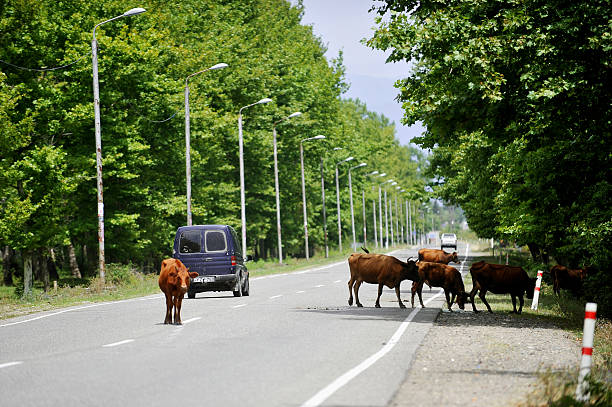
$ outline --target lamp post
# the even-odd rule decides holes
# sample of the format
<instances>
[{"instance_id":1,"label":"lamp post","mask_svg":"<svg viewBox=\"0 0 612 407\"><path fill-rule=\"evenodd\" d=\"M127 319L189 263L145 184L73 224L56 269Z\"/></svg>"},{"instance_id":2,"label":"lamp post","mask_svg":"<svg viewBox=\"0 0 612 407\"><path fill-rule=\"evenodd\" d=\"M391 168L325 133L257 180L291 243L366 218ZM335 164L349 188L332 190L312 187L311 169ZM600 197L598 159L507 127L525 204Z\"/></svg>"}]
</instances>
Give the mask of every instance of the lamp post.
<instances>
[{"instance_id":1,"label":"lamp post","mask_svg":"<svg viewBox=\"0 0 612 407\"><path fill-rule=\"evenodd\" d=\"M326 213L325 194L324 173L324 158L325 157L321 156L321 180L322 202L323 228L324 232L325 256L327 259L329 255L328 238L327 232ZM333 152L334 151L342 150L342 147L337 147L333 148Z\"/></svg>"},{"instance_id":2,"label":"lamp post","mask_svg":"<svg viewBox=\"0 0 612 407\"><path fill-rule=\"evenodd\" d=\"M391 236L391 244L393 247L394 243L394 238L393 217L393 206L391 197L389 197L389 203L388 201L389 209L389 220ZM397 181L393 181L390 185L394 186L397 185ZM386 194L385 197L386 199Z\"/></svg>"},{"instance_id":3,"label":"lamp post","mask_svg":"<svg viewBox=\"0 0 612 407\"><path fill-rule=\"evenodd\" d=\"M107 23L121 18L140 14L146 11L144 8L133 8L121 15L102 22L94 26L92 42L92 59L93 81L94 105L94 112L96 152L97 186L97 203L98 225L99 255L99 273L101 281L104 282L105 278L105 264L104 241L104 214L103 193L102 170L101 135L100 101L99 92L98 67L96 31L96 28Z\"/></svg>"},{"instance_id":4,"label":"lamp post","mask_svg":"<svg viewBox=\"0 0 612 407\"><path fill-rule=\"evenodd\" d=\"M274 165L275 187L276 204L277 224L278 252L279 264L282 264L282 248L281 231L280 208L279 185L278 173L277 150L277 139L276 126L285 120L295 117L299 116L303 113L299 112L295 112L290 115L273 123L273 147Z\"/></svg>"},{"instance_id":5,"label":"lamp post","mask_svg":"<svg viewBox=\"0 0 612 407\"><path fill-rule=\"evenodd\" d=\"M365 189L362 189L362 204L363 226L363 241L365 245L367 241L367 230L366 219L365 198ZM366 177L379 174L380 173L376 170L367 174L366 173ZM374 229L376 235L376 226L374 223ZM375 212L374 214L374 220L375 218Z\"/></svg>"},{"instance_id":6,"label":"lamp post","mask_svg":"<svg viewBox=\"0 0 612 407\"><path fill-rule=\"evenodd\" d=\"M351 170L363 167L367 165L364 161L358 165L353 167L349 167L348 174L349 185L350 201L351 223L352 230L353 246L353 250L356 246L355 228L354 221L354 211L353 200L352 189Z\"/></svg>"},{"instance_id":7,"label":"lamp post","mask_svg":"<svg viewBox=\"0 0 612 407\"><path fill-rule=\"evenodd\" d=\"M400 244L402 237L402 233L400 228L401 222L401 212L399 211L398 202L398 195L397 191L401 190L401 186L396 186L395 201L396 224L396 228L397 244Z\"/></svg>"},{"instance_id":8,"label":"lamp post","mask_svg":"<svg viewBox=\"0 0 612 407\"><path fill-rule=\"evenodd\" d=\"M339 181L338 166L346 162L350 161L355 158L351 156L337 163L335 169L336 182L337 202L337 218L338 230L339 250L342 254L342 242L341 219L340 207L339 188Z\"/></svg>"},{"instance_id":9,"label":"lamp post","mask_svg":"<svg viewBox=\"0 0 612 407\"><path fill-rule=\"evenodd\" d=\"M228 65L225 63L220 63L200 71L187 76L185 83L185 123L186 167L186 177L187 223L188 227L192 225L191 196L191 173L190 150L190 116L189 97L190 93L189 88L189 79L194 76L207 71L226 68Z\"/></svg>"},{"instance_id":10,"label":"lamp post","mask_svg":"<svg viewBox=\"0 0 612 407\"><path fill-rule=\"evenodd\" d=\"M301 172L302 191L303 201L303 209L304 225L305 247L306 260L309 260L308 231L307 218L306 198L305 191L304 163L303 154L303 144L305 141L325 139L325 136L321 135L316 135L318 136L308 138L301 140L300 145Z\"/></svg>"},{"instance_id":11,"label":"lamp post","mask_svg":"<svg viewBox=\"0 0 612 407\"><path fill-rule=\"evenodd\" d=\"M265 104L271 102L272 100L268 98L263 98L256 102L239 109L238 123L239 131L239 155L240 177L240 186L241 208L241 218L242 240L243 259L246 259L246 254L247 250L246 243L246 222L245 199L244 170L243 144L242 121L242 110L258 104Z\"/></svg>"},{"instance_id":12,"label":"lamp post","mask_svg":"<svg viewBox=\"0 0 612 407\"><path fill-rule=\"evenodd\" d=\"M379 190L379 211L380 243L380 247L383 248L384 247L383 234L382 207L382 198L381 187L385 184L394 181L391 179L380 183L378 188ZM387 230L387 213L386 194L386 190L385 192L385 230ZM384 172L381 176L385 176ZM387 248L388 246L388 240L387 242Z\"/></svg>"}]
</instances>

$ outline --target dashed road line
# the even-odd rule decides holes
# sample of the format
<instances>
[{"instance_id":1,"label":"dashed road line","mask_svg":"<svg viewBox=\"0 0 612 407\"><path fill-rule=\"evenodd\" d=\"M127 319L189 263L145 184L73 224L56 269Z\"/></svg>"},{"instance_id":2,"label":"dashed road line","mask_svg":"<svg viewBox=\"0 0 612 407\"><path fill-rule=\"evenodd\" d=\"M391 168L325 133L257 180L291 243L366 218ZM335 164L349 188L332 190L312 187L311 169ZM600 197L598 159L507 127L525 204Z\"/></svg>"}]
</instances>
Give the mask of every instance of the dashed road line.
<instances>
[{"instance_id":1,"label":"dashed road line","mask_svg":"<svg viewBox=\"0 0 612 407\"><path fill-rule=\"evenodd\" d=\"M102 345L102 347L113 347L122 345L128 343L134 342L134 339L127 339L125 340L113 343Z\"/></svg>"},{"instance_id":2,"label":"dashed road line","mask_svg":"<svg viewBox=\"0 0 612 407\"><path fill-rule=\"evenodd\" d=\"M21 361L15 361L13 362L9 362L1 364L0 365L0 369L12 366L18 365L24 363Z\"/></svg>"},{"instance_id":3,"label":"dashed road line","mask_svg":"<svg viewBox=\"0 0 612 407\"><path fill-rule=\"evenodd\" d=\"M235 309L247 306L247 304L239 304L231 307L233 308L234 309Z\"/></svg>"},{"instance_id":4,"label":"dashed road line","mask_svg":"<svg viewBox=\"0 0 612 407\"><path fill-rule=\"evenodd\" d=\"M316 285L315 288L318 288L323 287L326 285L321 285L323 284L319 285Z\"/></svg>"},{"instance_id":5,"label":"dashed road line","mask_svg":"<svg viewBox=\"0 0 612 407\"><path fill-rule=\"evenodd\" d=\"M188 323L193 322L197 320L201 319L201 317L193 317L195 318L191 318L187 320L183 321L182 322L183 325Z\"/></svg>"},{"instance_id":6,"label":"dashed road line","mask_svg":"<svg viewBox=\"0 0 612 407\"><path fill-rule=\"evenodd\" d=\"M297 293L296 294L306 293L305 292L304 290L300 290L295 292Z\"/></svg>"},{"instance_id":7,"label":"dashed road line","mask_svg":"<svg viewBox=\"0 0 612 407\"><path fill-rule=\"evenodd\" d=\"M269 299L275 299L283 296L282 293L281 295L277 295L269 297Z\"/></svg>"}]
</instances>

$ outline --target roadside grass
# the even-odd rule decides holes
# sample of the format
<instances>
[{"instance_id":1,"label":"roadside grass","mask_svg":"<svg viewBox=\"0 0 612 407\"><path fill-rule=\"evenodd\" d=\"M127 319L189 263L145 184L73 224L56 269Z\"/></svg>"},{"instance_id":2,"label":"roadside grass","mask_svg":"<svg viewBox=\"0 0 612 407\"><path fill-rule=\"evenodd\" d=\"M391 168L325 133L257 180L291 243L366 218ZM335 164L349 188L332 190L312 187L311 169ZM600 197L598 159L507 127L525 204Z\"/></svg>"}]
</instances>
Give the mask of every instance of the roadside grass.
<instances>
[{"instance_id":1,"label":"roadside grass","mask_svg":"<svg viewBox=\"0 0 612 407\"><path fill-rule=\"evenodd\" d=\"M591 400L588 404L576 401L574 395L577 385L578 367L564 371L546 371L541 373L534 391L530 394L524 403L518 404L522 407L549 406L565 407L570 406L612 406L612 321L598 316L595 329L594 346L591 373ZM581 346L585 307L584 300L575 298L572 294L562 291L560 296L555 295L545 270L537 310L531 310L532 300L526 298L521 315L515 317L532 319L536 325L539 320L549 322L569 332L574 340ZM487 292L486 298L493 312L512 314L513 308L510 294L498 295ZM543 266L528 259L527 253L510 253L509 264L522 266L531 277L535 277L538 269L542 270ZM474 261L483 260L493 263L499 263L499 256L476 257ZM466 293L472 290L471 276L468 271L464 278ZM486 306L476 294L475 303L477 310L487 312ZM471 309L471 304L466 304L466 310ZM517 310L520 303L517 299ZM505 262L505 254L501 262Z\"/></svg>"}]
</instances>

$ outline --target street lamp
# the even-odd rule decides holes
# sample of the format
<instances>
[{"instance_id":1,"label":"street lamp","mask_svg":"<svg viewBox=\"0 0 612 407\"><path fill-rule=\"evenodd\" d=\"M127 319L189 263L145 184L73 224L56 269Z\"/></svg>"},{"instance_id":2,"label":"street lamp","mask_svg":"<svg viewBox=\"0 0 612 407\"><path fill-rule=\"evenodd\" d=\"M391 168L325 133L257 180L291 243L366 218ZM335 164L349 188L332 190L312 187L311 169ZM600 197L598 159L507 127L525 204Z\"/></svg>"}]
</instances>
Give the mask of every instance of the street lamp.
<instances>
[{"instance_id":1,"label":"street lamp","mask_svg":"<svg viewBox=\"0 0 612 407\"><path fill-rule=\"evenodd\" d=\"M324 237L325 251L325 257L328 258L329 256L328 237L327 233L326 212L325 194L324 173L324 158L322 154L321 159L321 180L322 202L322 208ZM342 150L342 147L334 147L333 150L334 151Z\"/></svg>"},{"instance_id":2,"label":"street lamp","mask_svg":"<svg viewBox=\"0 0 612 407\"><path fill-rule=\"evenodd\" d=\"M401 186L396 186L395 202L396 216L396 234L397 238L396 240L399 245L400 243L403 238L403 233L400 228L401 220L401 210L400 212L401 207L398 207L398 196L397 191L401 190Z\"/></svg>"},{"instance_id":3,"label":"street lamp","mask_svg":"<svg viewBox=\"0 0 612 407\"><path fill-rule=\"evenodd\" d=\"M305 193L304 161L303 160L303 142L308 141L325 139L325 136L321 135L316 135L318 136L308 138L301 140L300 145L301 172L302 191L303 201L303 208L304 226L305 248L306 260L309 260L308 233L307 220L306 198Z\"/></svg>"},{"instance_id":4,"label":"street lamp","mask_svg":"<svg viewBox=\"0 0 612 407\"><path fill-rule=\"evenodd\" d=\"M339 185L338 166L346 162L350 161L355 158L351 156L337 163L335 169L336 182L337 202L337 220L338 228L339 250L342 254L342 242L341 219L340 206L339 189Z\"/></svg>"},{"instance_id":5,"label":"street lamp","mask_svg":"<svg viewBox=\"0 0 612 407\"><path fill-rule=\"evenodd\" d=\"M386 187L385 190L385 234L384 233L385 238L384 245L383 243L383 235L382 212L382 201L381 186L394 181L390 179L379 184L379 198L380 228L380 234L381 248L384 247L388 248L388 219L387 202Z\"/></svg>"},{"instance_id":6,"label":"street lamp","mask_svg":"<svg viewBox=\"0 0 612 407\"><path fill-rule=\"evenodd\" d=\"M391 235L391 244L394 245L394 237L393 218L393 207L391 199L391 197L389 197L389 220ZM396 186L398 182L394 181L389 185L393 186ZM385 199L387 199L386 192L386 188L385 191Z\"/></svg>"},{"instance_id":7,"label":"street lamp","mask_svg":"<svg viewBox=\"0 0 612 407\"><path fill-rule=\"evenodd\" d=\"M134 8L127 11L123 14L102 22L94 26L92 42L92 59L93 81L95 128L96 156L97 180L97 200L99 255L99 273L101 281L104 282L105 278L104 230L104 213L103 194L102 171L101 136L100 101L99 92L98 69L96 27L121 18L139 14L147 11L143 8Z\"/></svg>"},{"instance_id":8,"label":"street lamp","mask_svg":"<svg viewBox=\"0 0 612 407\"><path fill-rule=\"evenodd\" d=\"M239 127L239 155L240 177L240 186L241 208L241 218L242 240L243 259L246 259L246 254L247 250L246 243L246 222L245 199L244 170L243 144L242 121L242 110L259 104L266 104L272 101L270 98L264 98L263 99L239 109L238 125Z\"/></svg>"},{"instance_id":9,"label":"street lamp","mask_svg":"<svg viewBox=\"0 0 612 407\"><path fill-rule=\"evenodd\" d=\"M277 145L276 138L277 140L276 126L285 120L295 117L299 116L303 113L299 112L295 112L290 115L273 123L273 141L274 163L275 185L276 204L277 222L278 251L279 264L282 264L282 248L281 231L280 208L279 186L278 173L277 150Z\"/></svg>"},{"instance_id":10,"label":"street lamp","mask_svg":"<svg viewBox=\"0 0 612 407\"><path fill-rule=\"evenodd\" d=\"M353 167L349 167L348 174L349 185L350 201L351 223L352 230L353 246L352 246L354 251L355 250L356 244L355 229L354 220L354 211L353 202L352 187L351 170L363 167L367 165L364 161L358 165Z\"/></svg>"},{"instance_id":11,"label":"street lamp","mask_svg":"<svg viewBox=\"0 0 612 407\"><path fill-rule=\"evenodd\" d=\"M363 239L364 245L366 244L367 240L367 233L366 216L365 195L365 189L362 189L362 204L363 226ZM379 174L380 173L376 170L367 174L366 173L366 177ZM375 208L374 210L374 223L376 219ZM374 228L375 234L376 236L376 225L374 224Z\"/></svg>"},{"instance_id":12,"label":"street lamp","mask_svg":"<svg viewBox=\"0 0 612 407\"><path fill-rule=\"evenodd\" d=\"M225 63L220 63L200 71L187 76L185 83L185 128L186 150L186 168L187 210L187 226L192 226L191 196L191 173L190 150L190 126L189 89L189 79L194 76L207 71L226 68L228 65Z\"/></svg>"}]
</instances>

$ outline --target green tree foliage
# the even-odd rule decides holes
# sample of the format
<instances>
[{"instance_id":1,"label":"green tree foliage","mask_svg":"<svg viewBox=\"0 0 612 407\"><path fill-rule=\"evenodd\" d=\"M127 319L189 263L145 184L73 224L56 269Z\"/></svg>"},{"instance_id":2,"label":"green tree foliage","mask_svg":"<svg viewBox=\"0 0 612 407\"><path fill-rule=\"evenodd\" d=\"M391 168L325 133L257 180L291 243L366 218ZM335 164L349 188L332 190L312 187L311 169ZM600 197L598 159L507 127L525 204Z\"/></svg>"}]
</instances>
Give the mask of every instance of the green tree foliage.
<instances>
[{"instance_id":1,"label":"green tree foliage","mask_svg":"<svg viewBox=\"0 0 612 407\"><path fill-rule=\"evenodd\" d=\"M431 171L438 176L440 197L462 206L470 225L480 236L502 238L529 245L534 254L547 250L559 262L573 266L590 264L609 271L612 254L609 243L612 206L610 179L612 101L612 56L611 5L609 0L589 1L550 1L528 0L498 1L427 1L387 0L377 10L382 14L390 10L390 19L380 22L374 37L368 41L372 47L391 51L390 61L414 61L413 71L398 83L405 112L404 120L407 125L421 119L429 130L417 143L433 150Z\"/></svg>"},{"instance_id":2,"label":"green tree foliage","mask_svg":"<svg viewBox=\"0 0 612 407\"><path fill-rule=\"evenodd\" d=\"M268 96L275 103L254 106L243 111L248 239L249 252L266 258L276 251L276 232L272 145L272 123L298 110L305 114L278 125L279 166L283 233L286 255L303 256L303 244L299 146L302 139L323 133L325 140L304 143L309 222L313 249L323 245L319 159L324 156L329 238L334 243L335 206L334 163L350 155L368 163L368 169L388 173L407 189L423 191L422 158L415 150L397 144L394 127L387 118L368 111L363 103L340 98L346 87L341 55L329 62L324 56L325 48L309 27L300 24L302 9L282 0L187 0L176 3L146 0L138 4L148 10L145 14L119 19L96 28L101 110L106 262L155 263L170 255L174 231L186 222L184 91L186 76L224 61L230 67L201 74L189 80L193 217L196 224L224 223L240 228L237 115L240 108ZM75 245L80 261L87 256L92 264L82 264L86 272L94 273L97 243L97 207L91 52L92 29L96 24L123 13L134 5L123 0L91 1L10 0L0 3L0 60L13 64L0 63L0 245L25 250ZM341 172L343 234L350 232L346 164ZM369 182L362 171L354 177L354 191L361 191ZM31 68L57 67L76 62L62 69L42 71L18 69L13 65Z\"/></svg>"}]
</instances>

